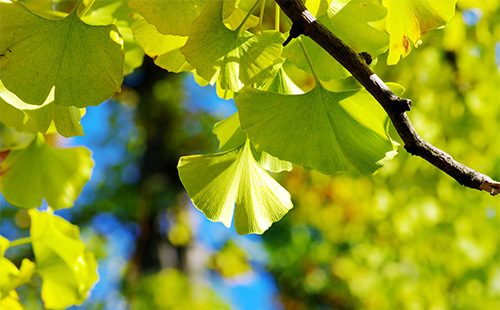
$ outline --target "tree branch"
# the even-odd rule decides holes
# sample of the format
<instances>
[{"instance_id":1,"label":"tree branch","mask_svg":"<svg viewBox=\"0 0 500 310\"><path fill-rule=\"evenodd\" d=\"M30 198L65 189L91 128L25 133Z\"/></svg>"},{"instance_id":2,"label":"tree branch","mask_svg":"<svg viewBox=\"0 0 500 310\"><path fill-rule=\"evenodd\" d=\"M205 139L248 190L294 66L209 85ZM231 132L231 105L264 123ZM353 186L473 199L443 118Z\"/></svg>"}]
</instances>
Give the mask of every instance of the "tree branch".
<instances>
[{"instance_id":1,"label":"tree branch","mask_svg":"<svg viewBox=\"0 0 500 310\"><path fill-rule=\"evenodd\" d=\"M411 101L405 98L401 98L394 94L380 78L366 65L366 55L358 54L319 22L315 18L306 8L301 0L274 0L292 21L293 32L285 43L302 34L308 36L332 56L352 74L360 84L364 86L385 110L391 120L404 143L404 148L411 154L421 157L452 177L462 185L475 189L487 191L494 196L500 192L500 182L494 181L490 177L480 173L456 161L448 154L429 143L419 136L405 112L410 110Z\"/></svg>"}]
</instances>

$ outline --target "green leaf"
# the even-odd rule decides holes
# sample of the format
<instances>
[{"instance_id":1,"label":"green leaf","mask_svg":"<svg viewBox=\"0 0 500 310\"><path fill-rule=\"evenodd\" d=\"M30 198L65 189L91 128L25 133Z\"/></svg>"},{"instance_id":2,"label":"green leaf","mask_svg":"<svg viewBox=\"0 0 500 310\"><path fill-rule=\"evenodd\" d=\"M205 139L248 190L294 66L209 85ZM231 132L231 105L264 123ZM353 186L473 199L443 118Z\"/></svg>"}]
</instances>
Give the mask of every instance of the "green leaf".
<instances>
[{"instance_id":1,"label":"green leaf","mask_svg":"<svg viewBox=\"0 0 500 310\"><path fill-rule=\"evenodd\" d=\"M405 57L410 53L411 49L410 42L417 48L421 43L421 37L427 32L445 25L452 18L455 13L455 8L456 0L443 0L439 1L429 0L408 0L404 1L396 0L382 0L382 4L387 7L388 13L386 20L386 28L390 36L390 47L387 62L390 65L398 63L401 57Z\"/></svg>"},{"instance_id":2,"label":"green leaf","mask_svg":"<svg viewBox=\"0 0 500 310\"><path fill-rule=\"evenodd\" d=\"M159 32L163 34L167 34L185 36L190 34L193 22L202 11L206 4L210 2L218 2L220 1L198 0L166 1L162 0L130 0L129 3L130 7L138 12L151 24L155 25Z\"/></svg>"},{"instance_id":3,"label":"green leaf","mask_svg":"<svg viewBox=\"0 0 500 310\"><path fill-rule=\"evenodd\" d=\"M354 171L362 173L372 173L382 166L384 161L395 156L395 143L388 137L386 125L387 116L383 110L365 89L339 92L331 92L318 85L313 90L302 95L284 95L247 88L236 97L242 127L258 150L264 151L283 160L309 167L327 174L331 174L342 171ZM402 88L396 84L392 84L393 89L398 93L402 92Z\"/></svg>"},{"instance_id":4,"label":"green leaf","mask_svg":"<svg viewBox=\"0 0 500 310\"><path fill-rule=\"evenodd\" d=\"M35 132L46 133L49 129L50 125L53 123L58 133L66 137L83 135L83 130L80 121L82 113L78 108L70 106L63 106L54 104L52 91L46 101L41 105L31 105L24 102L11 92L6 89L0 80L0 121L6 125L14 128L19 131L30 132L37 133Z\"/></svg>"},{"instance_id":5,"label":"green leaf","mask_svg":"<svg viewBox=\"0 0 500 310\"><path fill-rule=\"evenodd\" d=\"M241 146L225 152L205 155L184 156L180 158L178 166L179 176L193 203L209 220L222 222L225 226L230 227L234 211L234 220L236 231L240 234L256 233L260 234L269 228L272 223L280 219L293 207L291 202L289 193L282 187L258 165L253 156L249 140Z\"/></svg>"},{"instance_id":6,"label":"green leaf","mask_svg":"<svg viewBox=\"0 0 500 310\"><path fill-rule=\"evenodd\" d=\"M144 53L143 51L134 39L131 26L134 21L133 17L133 12L127 4L127 0L96 0L92 5L86 15L82 17L82 20L87 23L93 25L104 25L115 24L118 29L120 34L123 38L123 46L124 54L123 71L124 75L130 74L135 69L141 66L144 57Z\"/></svg>"},{"instance_id":7,"label":"green leaf","mask_svg":"<svg viewBox=\"0 0 500 310\"><path fill-rule=\"evenodd\" d=\"M165 35L158 32L156 28L145 20L141 18L132 24L132 29L135 39L148 56L154 59L155 64L171 72L191 71L193 69L190 64L186 62L184 55L180 52L180 48L186 43L187 37L183 36L169 35Z\"/></svg>"},{"instance_id":8,"label":"green leaf","mask_svg":"<svg viewBox=\"0 0 500 310\"><path fill-rule=\"evenodd\" d=\"M16 206L27 208L34 208L40 206L44 198L53 209L67 208L72 206L75 200L90 177L93 165L90 151L84 147L66 148L55 148L45 144L43 136L39 135L29 146L23 149L12 151L0 165L2 176L0 180L0 190L7 201Z\"/></svg>"},{"instance_id":9,"label":"green leaf","mask_svg":"<svg viewBox=\"0 0 500 310\"><path fill-rule=\"evenodd\" d=\"M280 67L276 75L272 79L264 81L264 83L257 88L261 90L265 90L282 94L302 94L305 92L301 88L296 85L286 73L282 66Z\"/></svg>"},{"instance_id":10,"label":"green leaf","mask_svg":"<svg viewBox=\"0 0 500 310\"><path fill-rule=\"evenodd\" d=\"M276 73L278 66L283 60L280 56L284 39L283 35L276 31L266 31L258 35L253 35L248 32L239 35L237 31L227 29L222 22L221 2L212 0L202 13L195 21L190 35L185 45L181 50L190 64L195 68L197 73L212 84L216 81L219 89L237 92L245 85L261 81L271 77Z\"/></svg>"},{"instance_id":11,"label":"green leaf","mask_svg":"<svg viewBox=\"0 0 500 310\"><path fill-rule=\"evenodd\" d=\"M119 91L123 78L123 60L121 39L115 26L90 26L81 21L75 11L64 18L59 20L51 20L36 15L18 3L0 3L0 42L0 78L7 89L14 93L23 101L31 104L40 105L45 102L52 89L54 89L54 103L60 105L83 107L89 105L97 105Z\"/></svg>"},{"instance_id":12,"label":"green leaf","mask_svg":"<svg viewBox=\"0 0 500 310\"><path fill-rule=\"evenodd\" d=\"M216 123L213 129L213 132L217 137L219 141L219 149L222 151L227 151L243 145L247 139L246 133L241 128L238 113L238 111L226 119ZM293 167L291 162L284 161L272 156L265 152L254 152L254 156L261 167L268 171L274 172L276 173L284 171L291 171Z\"/></svg>"},{"instance_id":13,"label":"green leaf","mask_svg":"<svg viewBox=\"0 0 500 310\"><path fill-rule=\"evenodd\" d=\"M88 296L91 289L98 279L97 263L92 253L85 251L85 246L81 240L78 227L71 224L62 218L53 214L32 209L28 211L31 218L31 234L33 249L37 264L37 271L43 280L41 292L45 307L52 309L59 309L81 304Z\"/></svg>"},{"instance_id":14,"label":"green leaf","mask_svg":"<svg viewBox=\"0 0 500 310\"><path fill-rule=\"evenodd\" d=\"M0 121L0 152L3 152L16 149L20 149L24 148L32 142L35 137L35 135L31 133L20 132L11 127L7 127ZM4 115L4 111L2 108L0 115Z\"/></svg>"},{"instance_id":15,"label":"green leaf","mask_svg":"<svg viewBox=\"0 0 500 310\"><path fill-rule=\"evenodd\" d=\"M26 283L30 280L35 268L35 264L28 259L23 259L21 266L19 269L8 259L4 256L7 249L10 245L9 240L4 237L0 235L0 300L2 301L12 295L12 291L19 286Z\"/></svg>"},{"instance_id":16,"label":"green leaf","mask_svg":"<svg viewBox=\"0 0 500 310\"><path fill-rule=\"evenodd\" d=\"M224 23L229 29L234 30L238 29L245 18L247 16L257 0L223 0L222 16ZM259 21L259 17L253 15L249 15L244 25L241 26L241 29L245 30L256 26Z\"/></svg>"},{"instance_id":17,"label":"green leaf","mask_svg":"<svg viewBox=\"0 0 500 310\"><path fill-rule=\"evenodd\" d=\"M9 295L4 297L5 298L0 299L0 309L19 310L23 310L24 308L21 304L17 292L14 290L12 290Z\"/></svg>"},{"instance_id":18,"label":"green leaf","mask_svg":"<svg viewBox=\"0 0 500 310\"><path fill-rule=\"evenodd\" d=\"M223 151L227 151L233 149L242 145L246 142L247 138L246 133L241 130L239 117L237 112L227 118L223 120L218 122L214 125L213 132L217 137L219 141L219 150Z\"/></svg>"},{"instance_id":19,"label":"green leaf","mask_svg":"<svg viewBox=\"0 0 500 310\"><path fill-rule=\"evenodd\" d=\"M387 50L389 38L387 34L372 27L368 23L385 18L386 10L374 0L351 0L347 4L334 1L326 13L318 18L318 20L349 46L357 52L367 52L374 58ZM308 37L302 39L305 48L311 60L315 72L320 80L325 81L344 78L351 74L316 43ZM283 56L299 68L307 72L312 72L301 48L299 40L294 40L285 50Z\"/></svg>"}]
</instances>

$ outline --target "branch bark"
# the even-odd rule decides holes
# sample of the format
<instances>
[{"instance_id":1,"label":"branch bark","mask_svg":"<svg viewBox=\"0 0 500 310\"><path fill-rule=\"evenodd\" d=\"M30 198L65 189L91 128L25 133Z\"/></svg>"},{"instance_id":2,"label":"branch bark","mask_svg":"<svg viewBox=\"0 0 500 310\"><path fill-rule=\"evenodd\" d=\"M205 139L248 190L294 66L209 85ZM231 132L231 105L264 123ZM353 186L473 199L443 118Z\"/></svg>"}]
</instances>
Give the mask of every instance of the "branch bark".
<instances>
[{"instance_id":1,"label":"branch bark","mask_svg":"<svg viewBox=\"0 0 500 310\"><path fill-rule=\"evenodd\" d=\"M325 50L351 73L361 85L365 87L384 109L388 115L404 143L404 147L410 154L419 156L452 177L462 185L471 188L488 192L493 196L500 193L500 182L493 180L488 176L478 172L453 159L450 155L429 143L419 136L406 114L410 109L412 103L409 99L397 97L387 86L367 65L363 56L358 54L319 22L315 18L306 8L301 0L274 0L292 21L292 29L291 34L286 43L302 34L308 36Z\"/></svg>"}]
</instances>

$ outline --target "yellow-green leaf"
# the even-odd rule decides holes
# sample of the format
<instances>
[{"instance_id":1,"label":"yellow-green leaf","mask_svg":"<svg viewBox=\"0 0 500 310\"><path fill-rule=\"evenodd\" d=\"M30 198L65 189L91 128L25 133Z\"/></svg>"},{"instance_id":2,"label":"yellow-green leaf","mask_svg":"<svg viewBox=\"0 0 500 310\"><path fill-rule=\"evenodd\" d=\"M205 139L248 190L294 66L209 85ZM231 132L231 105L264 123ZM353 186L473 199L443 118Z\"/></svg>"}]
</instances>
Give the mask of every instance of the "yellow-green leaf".
<instances>
[{"instance_id":1,"label":"yellow-green leaf","mask_svg":"<svg viewBox=\"0 0 500 310\"><path fill-rule=\"evenodd\" d=\"M91 289L98 280L97 263L92 253L85 251L85 246L81 240L78 227L53 214L32 209L29 213L31 220L31 234L33 250L37 264L37 271L42 279L42 288L41 292L45 307L51 309L60 309L81 304L88 296Z\"/></svg>"},{"instance_id":2,"label":"yellow-green leaf","mask_svg":"<svg viewBox=\"0 0 500 310\"><path fill-rule=\"evenodd\" d=\"M90 151L84 147L64 148L55 148L46 144L43 137L39 134L33 142L25 148L12 151L0 165L0 172L2 176L0 180L0 190L8 202L16 206L27 208L34 208L40 206L44 198L53 209L67 208L72 206L75 200L90 177L93 165Z\"/></svg>"},{"instance_id":3,"label":"yellow-green leaf","mask_svg":"<svg viewBox=\"0 0 500 310\"><path fill-rule=\"evenodd\" d=\"M396 143L390 139L387 133L387 115L365 89L336 92L331 92L318 85L313 90L301 95L286 95L247 88L238 95L235 100L238 107L242 127L258 150L267 152L275 157L311 168L330 175L342 171L352 171L365 174L373 173L396 154ZM402 93L402 87L392 83L395 92Z\"/></svg>"},{"instance_id":4,"label":"yellow-green leaf","mask_svg":"<svg viewBox=\"0 0 500 310\"><path fill-rule=\"evenodd\" d=\"M257 36L247 32L240 34L225 27L222 21L222 2L216 1L211 1L200 15L194 22L191 33L185 45L181 50L190 64L195 68L197 73L206 80L213 84L217 81L217 87L221 90L237 92L245 85L262 81L273 76L283 60L280 56L284 39L282 34L277 31L265 31Z\"/></svg>"},{"instance_id":5,"label":"yellow-green leaf","mask_svg":"<svg viewBox=\"0 0 500 310\"><path fill-rule=\"evenodd\" d=\"M189 35L191 30L192 24L196 17L200 14L204 7L209 2L219 2L219 0L215 1L205 0L186 0L176 1L154 0L130 0L129 3L130 7L140 13L149 23L154 25L158 30L160 32L164 34L180 35L182 36Z\"/></svg>"},{"instance_id":6,"label":"yellow-green leaf","mask_svg":"<svg viewBox=\"0 0 500 310\"><path fill-rule=\"evenodd\" d=\"M52 89L54 89L54 103L60 105L83 107L89 105L97 105L119 91L123 78L123 69L122 40L115 26L93 26L85 24L78 16L75 11L64 18L59 20L52 20L44 18L33 13L19 3L6 3L0 2L0 56L0 77L6 88L14 93L23 101L31 104L40 105L45 102Z\"/></svg>"},{"instance_id":7,"label":"yellow-green leaf","mask_svg":"<svg viewBox=\"0 0 500 310\"><path fill-rule=\"evenodd\" d=\"M165 35L159 32L153 25L149 24L146 20L141 18L132 24L132 29L135 39L147 55L152 58L157 65L171 72L191 71L193 69L191 65L186 62L184 55L180 52L180 48L186 43L187 37L183 36L169 35Z\"/></svg>"},{"instance_id":8,"label":"yellow-green leaf","mask_svg":"<svg viewBox=\"0 0 500 310\"><path fill-rule=\"evenodd\" d=\"M82 115L82 110L75 107L69 106L56 105L53 100L53 92L50 93L46 101L41 105L32 105L24 102L11 92L6 89L0 80L0 121L6 125L14 128L19 131L30 132L35 132L46 133L53 123L58 133L66 137L83 135L83 130L80 122Z\"/></svg>"},{"instance_id":9,"label":"yellow-green leaf","mask_svg":"<svg viewBox=\"0 0 500 310\"><path fill-rule=\"evenodd\" d=\"M421 37L427 32L445 25L454 16L456 0L441 0L437 1L433 0L382 0L383 5L387 8L388 12L386 19L386 28L390 36L390 45L387 63L392 65L398 63L401 57L405 57L410 53L411 49L410 42L417 48L421 43Z\"/></svg>"},{"instance_id":10,"label":"yellow-green leaf","mask_svg":"<svg viewBox=\"0 0 500 310\"><path fill-rule=\"evenodd\" d=\"M237 232L241 234L256 233L261 234L270 227L272 223L280 219L293 207L291 202L289 193L274 180L254 159L249 140L241 146L225 152L213 154L186 156L180 158L178 166L179 176L193 203L209 220L222 222L225 226L230 227L234 212L234 221Z\"/></svg>"},{"instance_id":11,"label":"yellow-green leaf","mask_svg":"<svg viewBox=\"0 0 500 310\"><path fill-rule=\"evenodd\" d=\"M130 74L133 70L137 68L142 64L144 53L135 40L132 33L131 26L134 20L133 16L134 16L133 12L128 5L126 0L95 0L89 10L82 18L83 21L92 25L104 25L115 24L118 29L120 34L123 38L123 48L124 54L123 71L124 75Z\"/></svg>"}]
</instances>

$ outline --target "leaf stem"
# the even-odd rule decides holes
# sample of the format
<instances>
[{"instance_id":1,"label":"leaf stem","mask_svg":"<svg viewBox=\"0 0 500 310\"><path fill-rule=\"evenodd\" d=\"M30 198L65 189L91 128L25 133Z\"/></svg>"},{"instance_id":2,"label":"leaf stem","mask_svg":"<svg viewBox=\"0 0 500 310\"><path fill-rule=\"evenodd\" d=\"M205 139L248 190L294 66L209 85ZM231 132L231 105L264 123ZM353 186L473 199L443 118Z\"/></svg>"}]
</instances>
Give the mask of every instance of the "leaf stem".
<instances>
[{"instance_id":1,"label":"leaf stem","mask_svg":"<svg viewBox=\"0 0 500 310\"><path fill-rule=\"evenodd\" d=\"M21 238L11 241L9 244L9 248L18 246L26 244L31 243L32 240L31 237L23 237L25 238Z\"/></svg>"},{"instance_id":2,"label":"leaf stem","mask_svg":"<svg viewBox=\"0 0 500 310\"><path fill-rule=\"evenodd\" d=\"M261 3L259 17L259 32L262 32L262 27L264 15L265 8L266 2L266 0L262 0Z\"/></svg>"},{"instance_id":3,"label":"leaf stem","mask_svg":"<svg viewBox=\"0 0 500 310\"><path fill-rule=\"evenodd\" d=\"M274 26L276 31L280 31L280 10L281 10L278 4L276 2L275 7L275 24Z\"/></svg>"},{"instance_id":4,"label":"leaf stem","mask_svg":"<svg viewBox=\"0 0 500 310\"><path fill-rule=\"evenodd\" d=\"M74 9L79 17L82 18L88 11L95 1L96 0L79 0Z\"/></svg>"},{"instance_id":5,"label":"leaf stem","mask_svg":"<svg viewBox=\"0 0 500 310\"><path fill-rule=\"evenodd\" d=\"M235 31L238 33L239 33L242 28L254 10L257 6L262 0L257 0L250 10L247 13L247 14L243 20L240 24Z\"/></svg>"},{"instance_id":6,"label":"leaf stem","mask_svg":"<svg viewBox=\"0 0 500 310\"><path fill-rule=\"evenodd\" d=\"M314 77L316 82L319 83L319 79L315 71L311 60L306 50L301 38L297 38L299 42L301 48L307 61L312 73Z\"/></svg>"}]
</instances>

